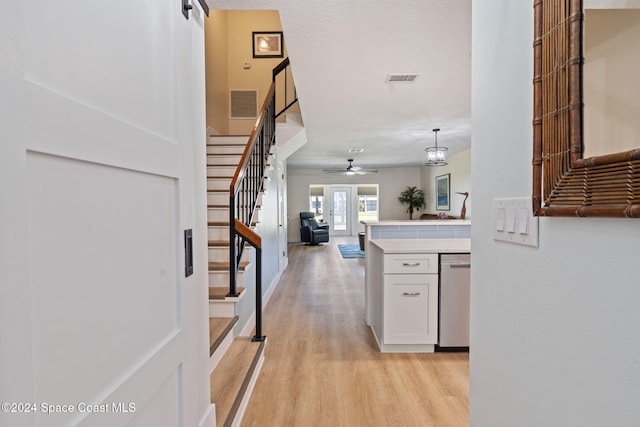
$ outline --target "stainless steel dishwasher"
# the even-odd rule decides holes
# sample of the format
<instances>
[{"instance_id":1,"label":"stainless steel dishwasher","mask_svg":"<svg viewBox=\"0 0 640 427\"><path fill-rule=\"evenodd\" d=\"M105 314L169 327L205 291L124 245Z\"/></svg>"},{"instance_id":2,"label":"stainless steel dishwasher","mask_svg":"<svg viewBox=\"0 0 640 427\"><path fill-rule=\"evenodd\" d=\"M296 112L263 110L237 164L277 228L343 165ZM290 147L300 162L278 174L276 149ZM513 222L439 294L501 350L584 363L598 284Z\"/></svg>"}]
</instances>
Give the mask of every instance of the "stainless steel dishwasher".
<instances>
[{"instance_id":1,"label":"stainless steel dishwasher","mask_svg":"<svg viewBox=\"0 0 640 427\"><path fill-rule=\"evenodd\" d=\"M442 254L440 258L439 318L439 339L438 344L439 348L451 348L468 349L469 345L470 297L470 254Z\"/></svg>"}]
</instances>

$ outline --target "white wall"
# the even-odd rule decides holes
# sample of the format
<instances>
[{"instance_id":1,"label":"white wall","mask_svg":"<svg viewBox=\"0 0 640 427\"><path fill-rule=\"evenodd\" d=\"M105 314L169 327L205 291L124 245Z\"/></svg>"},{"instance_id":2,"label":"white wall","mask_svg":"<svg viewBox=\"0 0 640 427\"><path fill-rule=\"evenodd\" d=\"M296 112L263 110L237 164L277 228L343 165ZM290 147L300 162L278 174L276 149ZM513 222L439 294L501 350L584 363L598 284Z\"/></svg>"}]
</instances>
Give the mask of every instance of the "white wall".
<instances>
[{"instance_id":1,"label":"white wall","mask_svg":"<svg viewBox=\"0 0 640 427\"><path fill-rule=\"evenodd\" d=\"M299 230L299 212L309 210L309 185L314 184L379 184L379 220L409 219L406 209L406 205L401 205L397 200L400 193L408 186L420 186L420 168L416 167L402 168L378 168L379 172L375 174L348 176L337 174L326 174L320 170L289 167L287 176L288 220L288 241L293 242L300 241ZM354 229L354 233L360 229Z\"/></svg>"},{"instance_id":2,"label":"white wall","mask_svg":"<svg viewBox=\"0 0 640 427\"><path fill-rule=\"evenodd\" d=\"M260 11L254 10L232 10L228 11L212 10L206 21L207 90L207 123L212 134L241 135L250 135L256 119L229 119L229 90L258 90L258 110L262 107L266 94L271 84L273 68L281 62L284 58L253 58L252 31L282 31L278 12L273 10ZM286 58L286 46L283 46L284 54ZM249 69L244 65L249 63Z\"/></svg>"},{"instance_id":3,"label":"white wall","mask_svg":"<svg viewBox=\"0 0 640 427\"><path fill-rule=\"evenodd\" d=\"M472 112L473 146L472 150L474 210L472 233L472 265L470 384L470 427L627 426L637 425L640 418L640 364L637 359L640 348L637 327L640 323L640 285L637 272L640 221L617 219L540 218L540 247L536 249L495 242L491 238L491 200L500 197L529 197L531 193L532 97L532 59L533 3L508 0L475 0L473 4Z\"/></svg>"},{"instance_id":4,"label":"white wall","mask_svg":"<svg viewBox=\"0 0 640 427\"><path fill-rule=\"evenodd\" d=\"M206 118L209 134L214 135L229 135L229 69L228 64L229 60L228 53L229 48L228 37L228 12L219 10L211 9L209 17L205 19L205 59L206 81Z\"/></svg>"},{"instance_id":5,"label":"white wall","mask_svg":"<svg viewBox=\"0 0 640 427\"><path fill-rule=\"evenodd\" d=\"M450 211L442 211L449 215L459 217L465 196L457 194L455 192L467 192L471 193L471 150L469 149L451 156L448 161L448 165L440 167L426 167L421 168L421 187L425 192L426 207L424 212L429 213L436 213L441 212L436 210L436 192L435 183L436 177L445 174L450 174ZM471 219L472 193L466 201L466 219Z\"/></svg>"},{"instance_id":6,"label":"white wall","mask_svg":"<svg viewBox=\"0 0 640 427\"><path fill-rule=\"evenodd\" d=\"M258 214L258 223L255 230L261 237L262 247L262 296L273 292L270 286L275 286L281 272L279 269L280 261L279 235L280 229L278 221L278 186L277 175L284 172L278 169L278 159L275 155L270 162L275 166L273 170L267 170L267 176L271 179L265 183L265 193L262 199L262 204ZM255 253L251 248L250 257L251 265L242 277L242 285L246 290L246 295L236 304L236 313L239 317L238 330L251 329L255 324L254 314L256 306L255 299L256 292L255 281L256 270Z\"/></svg>"}]
</instances>

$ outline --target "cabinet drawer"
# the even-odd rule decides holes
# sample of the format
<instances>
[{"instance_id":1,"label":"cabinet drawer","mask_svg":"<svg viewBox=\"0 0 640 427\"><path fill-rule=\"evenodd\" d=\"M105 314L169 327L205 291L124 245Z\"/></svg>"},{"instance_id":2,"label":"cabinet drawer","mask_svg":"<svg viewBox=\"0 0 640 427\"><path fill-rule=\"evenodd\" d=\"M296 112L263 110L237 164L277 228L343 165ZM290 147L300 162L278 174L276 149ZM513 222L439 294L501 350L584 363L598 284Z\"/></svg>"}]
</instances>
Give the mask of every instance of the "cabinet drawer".
<instances>
[{"instance_id":1,"label":"cabinet drawer","mask_svg":"<svg viewBox=\"0 0 640 427\"><path fill-rule=\"evenodd\" d=\"M413 274L438 273L438 254L384 254L384 274Z\"/></svg>"}]
</instances>

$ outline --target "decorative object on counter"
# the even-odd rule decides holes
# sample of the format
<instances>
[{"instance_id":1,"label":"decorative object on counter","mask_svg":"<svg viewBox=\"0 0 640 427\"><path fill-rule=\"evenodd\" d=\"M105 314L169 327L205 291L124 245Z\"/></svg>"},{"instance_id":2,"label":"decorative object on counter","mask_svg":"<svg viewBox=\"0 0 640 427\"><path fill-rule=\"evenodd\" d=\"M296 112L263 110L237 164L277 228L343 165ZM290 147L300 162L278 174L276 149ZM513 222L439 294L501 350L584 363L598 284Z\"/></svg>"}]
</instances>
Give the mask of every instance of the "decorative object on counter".
<instances>
[{"instance_id":1,"label":"decorative object on counter","mask_svg":"<svg viewBox=\"0 0 640 427\"><path fill-rule=\"evenodd\" d=\"M409 219L412 220L414 210L419 210L426 206L425 199L425 195L423 191L414 186L407 186L406 190L402 191L398 200L403 204L408 204L407 212L409 213Z\"/></svg>"},{"instance_id":2,"label":"decorative object on counter","mask_svg":"<svg viewBox=\"0 0 640 427\"><path fill-rule=\"evenodd\" d=\"M436 177L436 210L443 211L450 211L450 174L444 174Z\"/></svg>"},{"instance_id":3,"label":"decorative object on counter","mask_svg":"<svg viewBox=\"0 0 640 427\"><path fill-rule=\"evenodd\" d=\"M438 147L437 140L437 132L441 130L438 128L432 130L435 134L435 146L425 148L423 155L423 164L426 166L443 166L447 165L448 153L448 149L445 147Z\"/></svg>"},{"instance_id":4,"label":"decorative object on counter","mask_svg":"<svg viewBox=\"0 0 640 427\"><path fill-rule=\"evenodd\" d=\"M461 210L460 219L465 219L466 215L466 201L469 195L469 193L467 192L456 192L456 194L464 195L465 196L465 200L464 198L462 206Z\"/></svg>"},{"instance_id":5,"label":"decorative object on counter","mask_svg":"<svg viewBox=\"0 0 640 427\"><path fill-rule=\"evenodd\" d=\"M458 219L454 216L449 215L445 212L440 212L436 214L430 214L426 213L421 215L419 219L424 220L445 220Z\"/></svg>"}]
</instances>

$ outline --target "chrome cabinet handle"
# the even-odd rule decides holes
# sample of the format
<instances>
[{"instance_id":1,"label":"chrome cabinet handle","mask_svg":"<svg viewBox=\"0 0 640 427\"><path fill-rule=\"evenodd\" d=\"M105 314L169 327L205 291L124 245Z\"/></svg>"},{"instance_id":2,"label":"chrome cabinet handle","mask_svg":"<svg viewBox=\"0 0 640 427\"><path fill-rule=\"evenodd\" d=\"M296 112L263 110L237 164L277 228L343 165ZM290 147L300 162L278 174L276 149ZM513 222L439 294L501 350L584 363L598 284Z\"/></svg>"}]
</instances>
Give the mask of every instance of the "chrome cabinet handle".
<instances>
[{"instance_id":1,"label":"chrome cabinet handle","mask_svg":"<svg viewBox=\"0 0 640 427\"><path fill-rule=\"evenodd\" d=\"M420 292L404 292L403 295L404 296L412 297L415 296L419 296L420 294Z\"/></svg>"},{"instance_id":2,"label":"chrome cabinet handle","mask_svg":"<svg viewBox=\"0 0 640 427\"><path fill-rule=\"evenodd\" d=\"M420 263L419 262L409 263L405 262L404 264L403 262L403 266L410 267L415 267L420 265Z\"/></svg>"},{"instance_id":3,"label":"chrome cabinet handle","mask_svg":"<svg viewBox=\"0 0 640 427\"><path fill-rule=\"evenodd\" d=\"M465 263L453 264L454 263L450 264L450 268L469 268L472 266L468 263L464 264Z\"/></svg>"}]
</instances>

